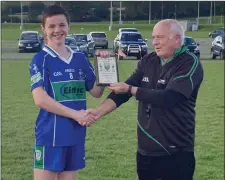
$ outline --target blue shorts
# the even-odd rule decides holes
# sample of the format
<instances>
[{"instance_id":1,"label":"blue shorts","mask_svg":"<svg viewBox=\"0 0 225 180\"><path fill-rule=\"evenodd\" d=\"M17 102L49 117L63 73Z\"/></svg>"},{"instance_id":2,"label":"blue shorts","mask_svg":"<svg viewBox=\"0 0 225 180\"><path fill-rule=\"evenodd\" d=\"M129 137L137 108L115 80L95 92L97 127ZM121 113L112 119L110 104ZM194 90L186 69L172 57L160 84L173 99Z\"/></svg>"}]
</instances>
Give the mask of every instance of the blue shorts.
<instances>
[{"instance_id":1,"label":"blue shorts","mask_svg":"<svg viewBox=\"0 0 225 180\"><path fill-rule=\"evenodd\" d=\"M34 149L34 168L41 169L58 172L69 171L74 171L85 168L85 149L84 144L78 144L80 145L59 147L41 146L35 146Z\"/></svg>"}]
</instances>

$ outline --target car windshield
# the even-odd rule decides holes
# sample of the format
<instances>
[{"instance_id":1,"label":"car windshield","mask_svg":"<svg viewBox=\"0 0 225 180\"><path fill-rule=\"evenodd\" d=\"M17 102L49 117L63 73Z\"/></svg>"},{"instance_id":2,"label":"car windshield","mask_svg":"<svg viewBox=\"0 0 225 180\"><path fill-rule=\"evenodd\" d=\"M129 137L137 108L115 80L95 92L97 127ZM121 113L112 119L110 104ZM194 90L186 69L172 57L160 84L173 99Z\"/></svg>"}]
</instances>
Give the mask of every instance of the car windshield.
<instances>
[{"instance_id":1,"label":"car windshield","mask_svg":"<svg viewBox=\"0 0 225 180\"><path fill-rule=\"evenodd\" d=\"M121 41L142 41L143 39L141 35L140 34L126 33L127 34L123 33L121 36Z\"/></svg>"},{"instance_id":2,"label":"car windshield","mask_svg":"<svg viewBox=\"0 0 225 180\"><path fill-rule=\"evenodd\" d=\"M125 31L130 32L138 32L138 30L134 29L121 29L121 32L127 32Z\"/></svg>"},{"instance_id":3,"label":"car windshield","mask_svg":"<svg viewBox=\"0 0 225 180\"><path fill-rule=\"evenodd\" d=\"M87 40L87 36L85 35L75 35L74 38L75 36L75 41L80 42L86 42Z\"/></svg>"},{"instance_id":4,"label":"car windshield","mask_svg":"<svg viewBox=\"0 0 225 180\"><path fill-rule=\"evenodd\" d=\"M72 38L66 38L65 40L65 44L69 46L76 46L76 41Z\"/></svg>"},{"instance_id":5,"label":"car windshield","mask_svg":"<svg viewBox=\"0 0 225 180\"><path fill-rule=\"evenodd\" d=\"M185 38L184 43L187 45L196 45L196 41L195 43L194 39L190 38Z\"/></svg>"},{"instance_id":6,"label":"car windshield","mask_svg":"<svg viewBox=\"0 0 225 180\"><path fill-rule=\"evenodd\" d=\"M94 38L106 38L106 34L104 33L93 33L90 35Z\"/></svg>"},{"instance_id":7,"label":"car windshield","mask_svg":"<svg viewBox=\"0 0 225 180\"><path fill-rule=\"evenodd\" d=\"M24 33L23 35L22 33L20 40L38 40L38 37L36 33Z\"/></svg>"}]
</instances>

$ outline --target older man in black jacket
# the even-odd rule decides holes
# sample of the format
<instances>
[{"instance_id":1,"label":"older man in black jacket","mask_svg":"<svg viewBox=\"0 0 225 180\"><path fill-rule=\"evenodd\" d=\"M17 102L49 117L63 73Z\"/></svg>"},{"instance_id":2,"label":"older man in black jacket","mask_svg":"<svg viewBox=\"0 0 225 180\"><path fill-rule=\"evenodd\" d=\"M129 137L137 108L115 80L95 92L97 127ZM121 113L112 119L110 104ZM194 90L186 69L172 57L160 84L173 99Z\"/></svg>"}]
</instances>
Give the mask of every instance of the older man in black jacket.
<instances>
[{"instance_id":1,"label":"older man in black jacket","mask_svg":"<svg viewBox=\"0 0 225 180\"><path fill-rule=\"evenodd\" d=\"M184 31L180 24L175 20L168 19L161 21L154 26L152 37L152 43L155 51L149 54L139 61L136 69L132 75L123 83L119 83L111 84L108 88L113 91L104 102L96 109L89 109L88 112L94 114L99 118L114 110L127 101L134 95L139 102L138 111L138 125L137 129L138 135L137 164L137 173L140 180L192 180L195 167L194 145L195 129L195 106L199 88L203 80L203 69L201 63L195 55L189 52L183 44L184 38Z\"/></svg>"}]
</instances>

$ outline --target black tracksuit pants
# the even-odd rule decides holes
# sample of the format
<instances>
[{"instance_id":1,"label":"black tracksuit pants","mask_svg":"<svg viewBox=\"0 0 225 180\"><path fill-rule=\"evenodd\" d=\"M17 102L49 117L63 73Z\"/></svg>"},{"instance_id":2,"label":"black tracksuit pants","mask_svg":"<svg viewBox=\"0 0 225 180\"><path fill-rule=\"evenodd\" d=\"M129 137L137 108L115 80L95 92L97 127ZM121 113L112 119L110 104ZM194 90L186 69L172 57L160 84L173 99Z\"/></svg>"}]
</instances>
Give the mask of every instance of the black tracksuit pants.
<instances>
[{"instance_id":1,"label":"black tracksuit pants","mask_svg":"<svg viewBox=\"0 0 225 180\"><path fill-rule=\"evenodd\" d=\"M180 152L172 155L158 156L148 156L137 153L137 172L139 180L193 180L193 176L195 167L195 160L194 153L192 152Z\"/></svg>"}]
</instances>

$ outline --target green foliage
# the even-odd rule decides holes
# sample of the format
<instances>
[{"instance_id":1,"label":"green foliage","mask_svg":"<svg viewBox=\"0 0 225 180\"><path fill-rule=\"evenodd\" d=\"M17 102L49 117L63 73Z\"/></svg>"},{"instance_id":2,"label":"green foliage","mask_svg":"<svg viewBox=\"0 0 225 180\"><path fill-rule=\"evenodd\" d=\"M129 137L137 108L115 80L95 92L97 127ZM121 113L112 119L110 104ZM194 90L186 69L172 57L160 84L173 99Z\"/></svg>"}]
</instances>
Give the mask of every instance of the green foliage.
<instances>
[{"instance_id":1,"label":"green foliage","mask_svg":"<svg viewBox=\"0 0 225 180\"><path fill-rule=\"evenodd\" d=\"M110 6L110 1L97 1L99 2L91 1L64 1L58 2L50 1L36 2L29 2L23 1L24 12L28 12L30 15L34 12L29 10L29 6L32 6L32 4L36 4L33 9L39 10L39 16L44 7L39 5L45 3L45 6L55 3L61 5L68 11L73 23L74 22L106 21L109 20L109 11L108 13ZM174 17L172 14L176 13L176 17L185 19L190 18L196 18L198 15L198 1L178 1L174 2L166 1L151 1L151 20L160 19L164 19ZM123 1L121 6L125 9L122 12L122 20L127 21L148 20L149 16L149 7L150 1ZM4 1L2 8L2 16L10 14L7 8L12 8L13 14L20 13L20 2L8 2ZM201 1L199 5L199 12L200 16L206 17L210 15L210 10L211 4L210 0L205 2ZM214 1L213 4L213 10L215 3L216 16L224 15L224 2L220 1ZM119 20L119 9L120 3L113 1L113 20ZM93 14L89 13L94 9L96 9L97 14ZM100 10L104 14L99 14ZM32 18L30 22L34 22ZM35 15L31 15L32 17Z\"/></svg>"},{"instance_id":2,"label":"green foliage","mask_svg":"<svg viewBox=\"0 0 225 180\"><path fill-rule=\"evenodd\" d=\"M42 12L45 6L43 2L31 2L29 7L29 11L28 16L29 22L40 22L40 20L39 15L43 13Z\"/></svg>"}]
</instances>

